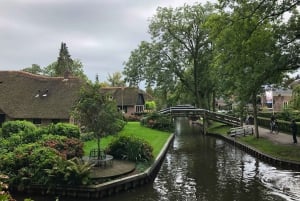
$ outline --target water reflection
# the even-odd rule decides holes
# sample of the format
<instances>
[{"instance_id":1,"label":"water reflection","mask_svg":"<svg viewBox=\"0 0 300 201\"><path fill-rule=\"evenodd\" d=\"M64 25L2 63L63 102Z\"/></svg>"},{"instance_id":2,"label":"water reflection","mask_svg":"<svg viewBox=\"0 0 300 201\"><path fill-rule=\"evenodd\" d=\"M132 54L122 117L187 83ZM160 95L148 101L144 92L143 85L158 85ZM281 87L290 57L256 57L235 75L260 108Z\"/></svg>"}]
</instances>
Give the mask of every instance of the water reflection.
<instances>
[{"instance_id":1,"label":"water reflection","mask_svg":"<svg viewBox=\"0 0 300 201\"><path fill-rule=\"evenodd\" d=\"M167 154L164 162L154 182L148 185L122 193L118 195L100 200L107 201L210 201L285 201L300 200L300 173L294 171L282 170L264 163L233 146L221 140L199 134L200 130L195 126L190 127L188 121L180 121L176 122L181 126L176 128L176 136L173 144ZM35 199L37 201L46 199ZM69 199L60 199L60 201L65 200Z\"/></svg>"},{"instance_id":2,"label":"water reflection","mask_svg":"<svg viewBox=\"0 0 300 201\"><path fill-rule=\"evenodd\" d=\"M180 124L180 127L185 133L177 133L172 150L170 150L162 167L160 172L155 181L153 187L160 195L158 200L240 200L300 200L299 180L300 176L299 172L287 171L279 170L256 159L235 147L221 140L197 134L197 127L187 130L186 125Z\"/></svg>"}]
</instances>

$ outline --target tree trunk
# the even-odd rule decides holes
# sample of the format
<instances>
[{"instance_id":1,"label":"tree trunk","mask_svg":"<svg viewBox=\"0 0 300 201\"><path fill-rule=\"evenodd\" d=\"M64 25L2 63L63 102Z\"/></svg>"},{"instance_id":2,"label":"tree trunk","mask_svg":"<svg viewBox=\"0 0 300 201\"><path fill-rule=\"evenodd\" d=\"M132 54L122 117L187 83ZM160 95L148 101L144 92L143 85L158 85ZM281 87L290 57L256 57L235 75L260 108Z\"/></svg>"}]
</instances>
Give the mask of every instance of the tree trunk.
<instances>
[{"instance_id":1,"label":"tree trunk","mask_svg":"<svg viewBox=\"0 0 300 201\"><path fill-rule=\"evenodd\" d=\"M215 113L216 111L216 94L214 90L212 93L212 109Z\"/></svg>"},{"instance_id":2,"label":"tree trunk","mask_svg":"<svg viewBox=\"0 0 300 201\"><path fill-rule=\"evenodd\" d=\"M253 94L252 97L253 112L254 124L255 129L254 132L256 136L256 138L259 138L259 133L257 119L257 109L256 98L256 94Z\"/></svg>"}]
</instances>

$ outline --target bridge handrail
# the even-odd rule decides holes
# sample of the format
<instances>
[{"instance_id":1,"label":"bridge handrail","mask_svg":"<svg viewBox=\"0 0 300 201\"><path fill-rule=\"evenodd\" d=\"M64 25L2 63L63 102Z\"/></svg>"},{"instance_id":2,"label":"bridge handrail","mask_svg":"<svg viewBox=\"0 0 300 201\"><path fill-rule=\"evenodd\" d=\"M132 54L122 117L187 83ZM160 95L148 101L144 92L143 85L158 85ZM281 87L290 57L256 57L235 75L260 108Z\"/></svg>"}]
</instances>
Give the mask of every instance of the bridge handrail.
<instances>
[{"instance_id":1,"label":"bridge handrail","mask_svg":"<svg viewBox=\"0 0 300 201\"><path fill-rule=\"evenodd\" d=\"M173 116L180 114L184 116L196 116L194 115L204 116L204 115L209 119L232 125L237 126L241 125L240 124L240 122L239 118L224 114L222 114L211 111L204 109L197 108L193 106L179 105L180 106L175 106L167 108L164 109L159 111L160 114L166 114L175 115Z\"/></svg>"}]
</instances>

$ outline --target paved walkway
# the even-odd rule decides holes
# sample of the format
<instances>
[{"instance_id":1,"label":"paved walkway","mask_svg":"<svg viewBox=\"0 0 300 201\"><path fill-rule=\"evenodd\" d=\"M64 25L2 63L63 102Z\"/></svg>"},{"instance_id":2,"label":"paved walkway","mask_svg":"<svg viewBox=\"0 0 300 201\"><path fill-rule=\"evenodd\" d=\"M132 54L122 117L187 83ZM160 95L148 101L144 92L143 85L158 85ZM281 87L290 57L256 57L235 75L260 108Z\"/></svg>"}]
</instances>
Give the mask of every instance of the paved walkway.
<instances>
[{"instance_id":1,"label":"paved walkway","mask_svg":"<svg viewBox=\"0 0 300 201\"><path fill-rule=\"evenodd\" d=\"M113 159L112 164L105 167L93 167L91 173L90 177L94 179L101 179L114 178L118 177L131 173L135 171L136 165L134 162L130 162L125 160L121 160ZM84 156L83 159L84 161L88 161L90 159L86 156Z\"/></svg>"},{"instance_id":2,"label":"paved walkway","mask_svg":"<svg viewBox=\"0 0 300 201\"><path fill-rule=\"evenodd\" d=\"M280 130L278 134L272 133L271 134L270 129L262 128L264 127L259 127L259 136L270 140L274 142L274 143L286 145L295 146L300 146L300 141L299 143L300 138L299 136L297 137L298 143L296 144L293 143L293 138L291 134L281 133Z\"/></svg>"},{"instance_id":3,"label":"paved walkway","mask_svg":"<svg viewBox=\"0 0 300 201\"><path fill-rule=\"evenodd\" d=\"M111 166L103 167L94 167L92 170L91 174L91 178L98 179L103 178L101 179L108 178L113 178L128 174L134 171L135 169L135 163L127 161L119 160L114 160L112 165Z\"/></svg>"}]
</instances>

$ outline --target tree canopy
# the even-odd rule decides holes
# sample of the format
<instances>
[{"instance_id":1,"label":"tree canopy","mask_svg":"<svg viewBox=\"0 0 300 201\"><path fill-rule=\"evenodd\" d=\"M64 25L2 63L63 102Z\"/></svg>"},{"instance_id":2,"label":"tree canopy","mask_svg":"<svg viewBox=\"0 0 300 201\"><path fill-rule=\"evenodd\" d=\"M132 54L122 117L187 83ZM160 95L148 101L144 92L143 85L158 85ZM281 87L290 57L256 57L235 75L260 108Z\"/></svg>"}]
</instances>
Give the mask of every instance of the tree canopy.
<instances>
[{"instance_id":1,"label":"tree canopy","mask_svg":"<svg viewBox=\"0 0 300 201\"><path fill-rule=\"evenodd\" d=\"M112 74L113 75L108 74L107 81L109 82L109 86L114 87L123 87L125 86L125 82L122 78L122 73L120 72L116 72Z\"/></svg>"},{"instance_id":2,"label":"tree canopy","mask_svg":"<svg viewBox=\"0 0 300 201\"><path fill-rule=\"evenodd\" d=\"M287 71L299 68L299 54L294 52L299 52L299 42L293 42L297 36L294 31L294 24L290 22L296 17L294 16L286 23L262 4L267 4L269 7L271 1L219 1L223 3L222 9L216 14L211 16L207 24L214 46L214 69L221 82L219 85L224 94L230 94L234 96L236 101L240 103L242 107L251 100L254 110L254 120L256 127L257 138L258 134L256 119L256 97L261 91L262 85L281 82L284 76ZM275 10L276 5L271 4ZM280 13L279 10L275 13Z\"/></svg>"},{"instance_id":3,"label":"tree canopy","mask_svg":"<svg viewBox=\"0 0 300 201\"><path fill-rule=\"evenodd\" d=\"M95 137L98 139L98 150L100 150L100 138L105 135L114 134L122 129L124 125L122 113L118 111L117 103L113 100L111 100L109 95L101 93L100 89L100 85L97 81L96 83L88 83L81 89L78 100L74 106L73 114L76 121L81 125L82 129L86 132L93 132Z\"/></svg>"},{"instance_id":4,"label":"tree canopy","mask_svg":"<svg viewBox=\"0 0 300 201\"><path fill-rule=\"evenodd\" d=\"M184 89L185 93L190 94L193 99L191 101L200 107L207 108L213 87L208 70L211 59L212 51L211 43L208 36L208 32L204 27L205 22L214 9L210 3L203 6L199 3L192 6L186 5L174 9L172 8L158 8L157 13L152 19L149 26L149 32L152 38L151 42L142 41L137 49L134 50L125 65L124 75L127 77L124 79L132 85L137 85L140 81L145 80L147 85L159 88L164 92L171 92L176 90L180 86Z\"/></svg>"},{"instance_id":5,"label":"tree canopy","mask_svg":"<svg viewBox=\"0 0 300 201\"><path fill-rule=\"evenodd\" d=\"M292 72L299 68L300 46L299 1L295 0L287 1L247 0L220 0L216 5L207 4L203 6L201 4L187 5L176 8L158 8L157 12L150 22L149 29L151 36L151 41L142 41L137 49L133 50L125 66L124 72L126 81L133 85L137 85L140 81L145 80L147 86L154 86L154 93L158 94L172 104L179 100L188 102L202 108L210 108L210 105L214 105L215 95L231 99L240 104L240 108L251 102L256 116L257 108L256 109L257 96L261 91L261 87L266 84L278 84L282 82L288 72Z\"/></svg>"},{"instance_id":6,"label":"tree canopy","mask_svg":"<svg viewBox=\"0 0 300 201\"><path fill-rule=\"evenodd\" d=\"M66 44L62 42L57 61L55 61L44 68L39 66L38 64L33 64L31 65L33 66L22 69L22 71L31 72L29 73L45 75L53 77L61 77L67 75L76 76L81 78L85 80L88 80L87 76L84 73L83 69L83 65L81 61L77 59L73 60L70 55Z\"/></svg>"}]
</instances>

